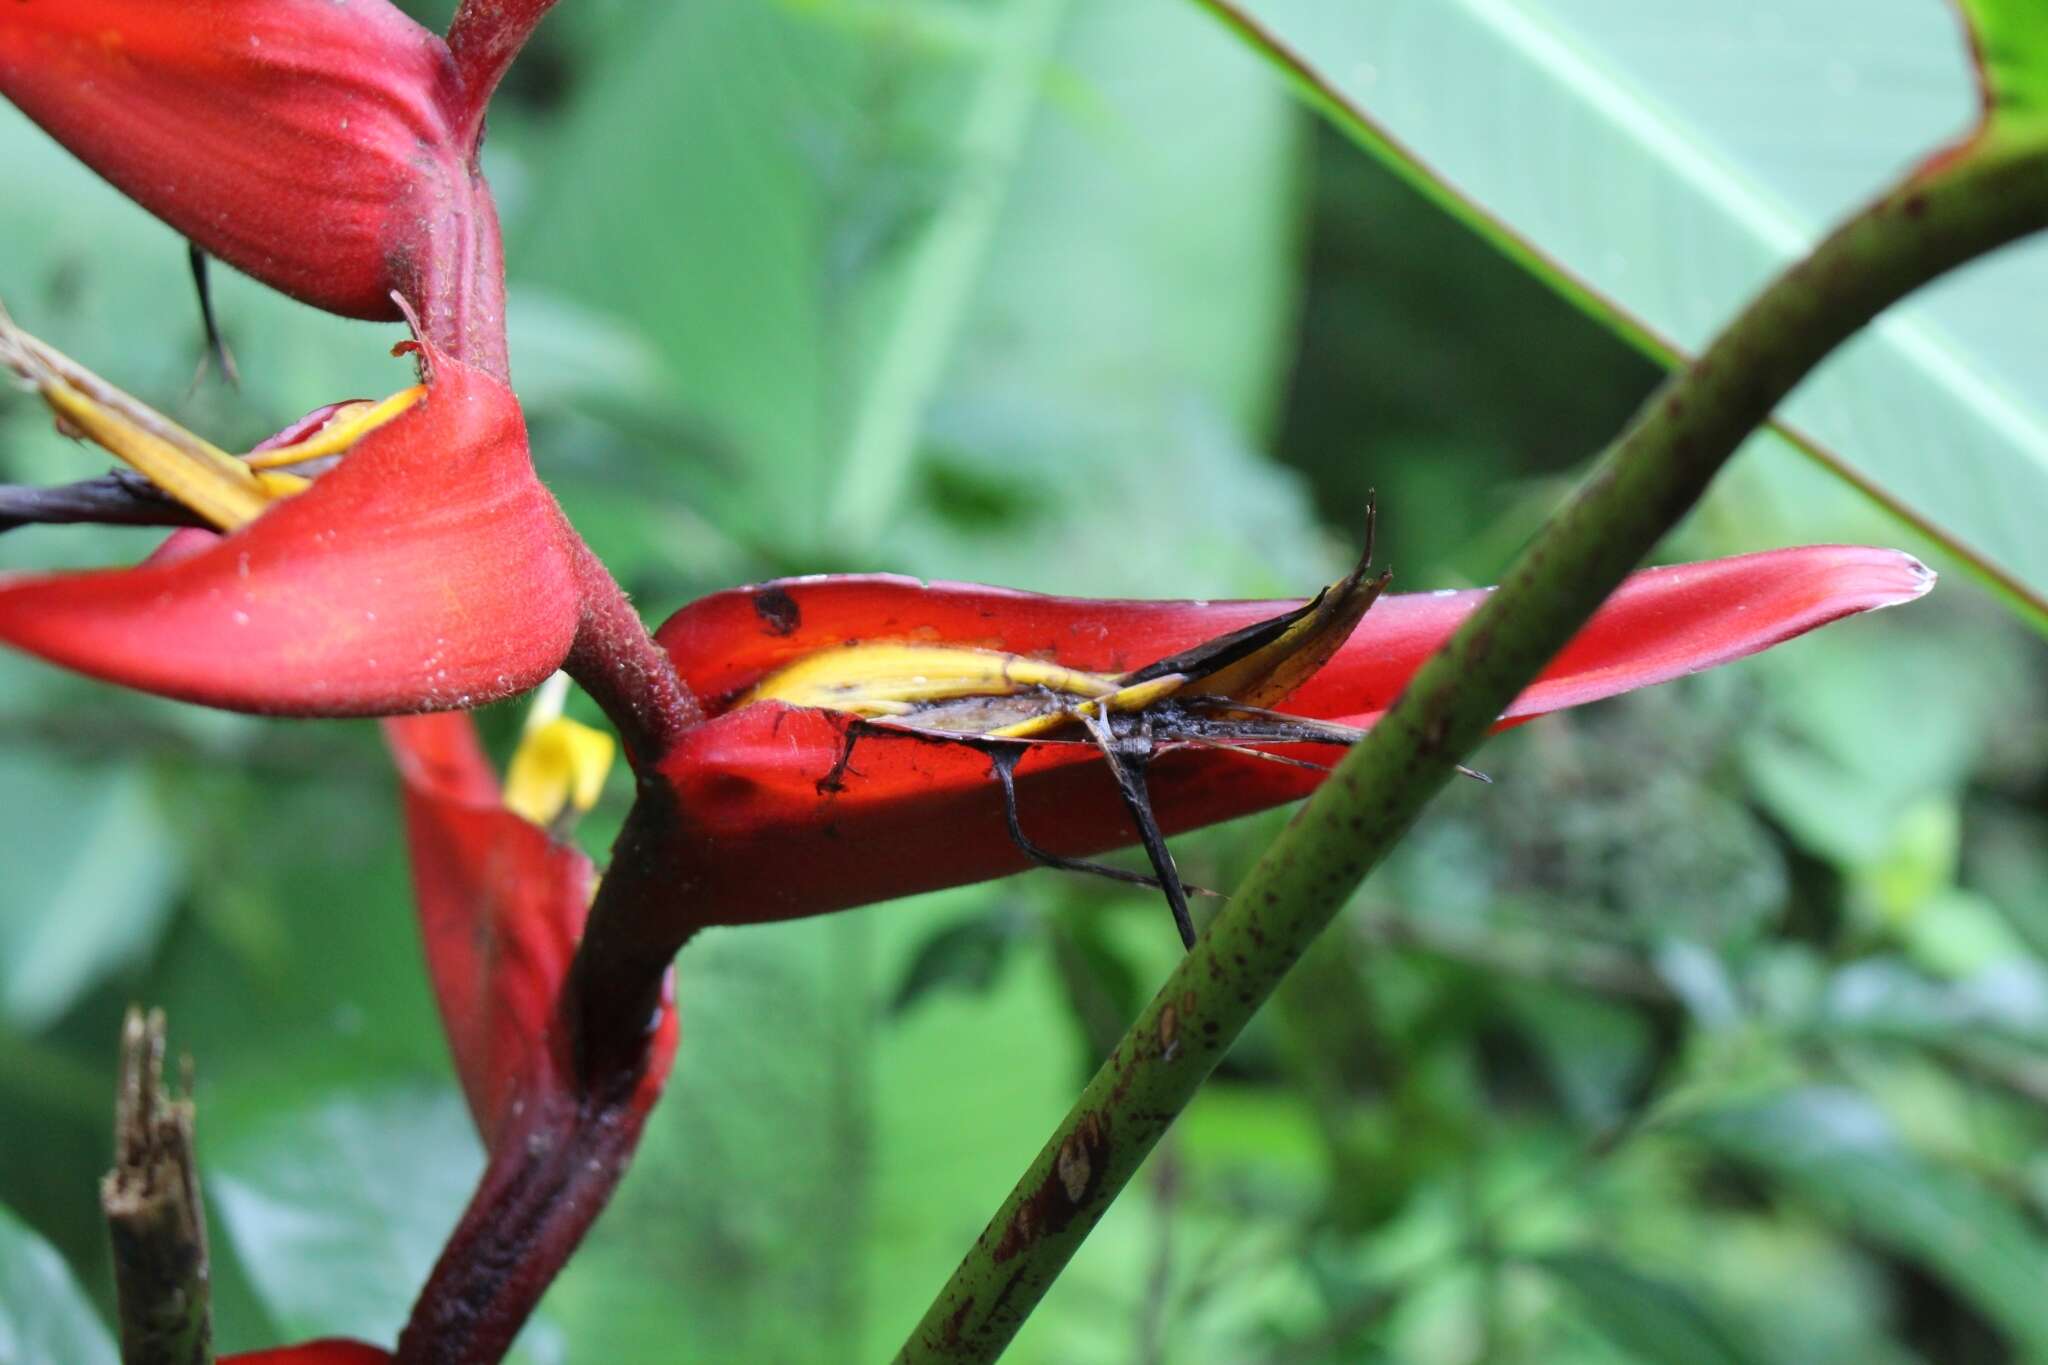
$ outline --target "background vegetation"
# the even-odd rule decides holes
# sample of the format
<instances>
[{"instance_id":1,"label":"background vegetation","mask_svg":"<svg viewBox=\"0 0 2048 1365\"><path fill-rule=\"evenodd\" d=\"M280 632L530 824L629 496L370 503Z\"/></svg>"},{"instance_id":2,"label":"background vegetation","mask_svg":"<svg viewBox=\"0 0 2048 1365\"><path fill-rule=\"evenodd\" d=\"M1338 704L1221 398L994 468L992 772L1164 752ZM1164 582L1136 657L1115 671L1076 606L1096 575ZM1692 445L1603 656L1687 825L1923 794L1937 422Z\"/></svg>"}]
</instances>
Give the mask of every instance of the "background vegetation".
<instances>
[{"instance_id":1,"label":"background vegetation","mask_svg":"<svg viewBox=\"0 0 2048 1365\"><path fill-rule=\"evenodd\" d=\"M881 569L1107 596L1299 593L1349 559L1367 487L1378 487L1387 556L1408 589L1489 582L1579 460L1609 437L1656 376L1650 365L1299 111L1246 50L1182 0L891 5L851 0L576 0L551 19L496 112L489 151L511 253L514 367L544 476L651 617L714 588L781 573ZM2048 1156L2048 650L1990 596L1953 572L1935 597L1712 675L1503 736L1481 759L1498 780L1442 800L1195 1105L1017 1342L1017 1361L1981 1361L2048 1356ZM331 1332L389 1341L480 1166L413 943L392 779L370 725L268 723L136 699L6 655L0 685L0 1359L110 1359L88 1318L111 1298L94 1185L106 1162L117 1019L131 998L162 1004L195 1063L224 1350ZM808 923L707 934L680 958L684 1048L637 1165L521 1344L525 1361L855 1361L891 1351L1178 947L1157 897L1043 873ZM11 112L0 109L0 290L24 324L225 443L252 441L320 402L404 383L384 330L329 320L215 272L243 388L191 379L200 348L180 244ZM1758 445L1667 550L1673 559L1832 539L1915 542L1781 448ZM0 463L9 479L51 482L95 472L28 398L0 394ZM5 568L132 559L147 536L44 529L0 538ZM1278 815L1180 841L1193 880L1231 885ZM602 851L623 799L582 831Z\"/></svg>"}]
</instances>

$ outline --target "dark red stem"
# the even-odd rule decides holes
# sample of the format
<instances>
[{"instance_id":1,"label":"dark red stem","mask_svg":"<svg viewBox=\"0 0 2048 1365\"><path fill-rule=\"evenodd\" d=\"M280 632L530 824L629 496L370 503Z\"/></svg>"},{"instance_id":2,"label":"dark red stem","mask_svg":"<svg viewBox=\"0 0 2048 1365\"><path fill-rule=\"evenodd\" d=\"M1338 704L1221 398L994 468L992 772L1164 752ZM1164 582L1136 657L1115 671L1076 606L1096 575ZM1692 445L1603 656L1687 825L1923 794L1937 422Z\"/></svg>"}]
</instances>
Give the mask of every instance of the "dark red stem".
<instances>
[{"instance_id":1,"label":"dark red stem","mask_svg":"<svg viewBox=\"0 0 2048 1365\"><path fill-rule=\"evenodd\" d=\"M463 102L459 126L467 145L474 147L481 132L485 112L498 83L555 0L461 0L446 38L462 81Z\"/></svg>"},{"instance_id":2,"label":"dark red stem","mask_svg":"<svg viewBox=\"0 0 2048 1365\"><path fill-rule=\"evenodd\" d=\"M656 777L646 776L612 851L612 860L593 903L557 1005L558 1027L570 1041L574 1073L583 1085L602 1089L638 1076L644 1063L649 1031L669 965L697 927L676 909L692 900L692 872L677 857L673 793Z\"/></svg>"},{"instance_id":3,"label":"dark red stem","mask_svg":"<svg viewBox=\"0 0 2048 1365\"><path fill-rule=\"evenodd\" d=\"M636 1100L635 1081L617 1087L574 1094L558 1083L540 1085L498 1137L482 1180L421 1294L397 1344L399 1365L483 1365L501 1360L534 1307L604 1207L637 1146L647 1108Z\"/></svg>"},{"instance_id":4,"label":"dark red stem","mask_svg":"<svg viewBox=\"0 0 2048 1365\"><path fill-rule=\"evenodd\" d=\"M619 584L564 517L560 530L573 560L583 605L579 629L564 666L612 720L641 783L555 1009L551 1041L515 1115L496 1139L485 1175L427 1282L399 1342L398 1359L406 1365L466 1365L499 1360L608 1200L631 1156L659 1084L646 1076L666 971L684 937L672 908L689 884L671 849L672 798L652 767L702 715L667 654L653 640ZM485 108L498 81L554 0L462 0L448 37L461 84L460 120L470 158L419 211L433 226L426 251L399 264L426 337L458 358L507 378L502 244L494 202L474 157Z\"/></svg>"},{"instance_id":5,"label":"dark red stem","mask_svg":"<svg viewBox=\"0 0 2048 1365\"><path fill-rule=\"evenodd\" d=\"M540 1074L524 1087L496 1141L483 1179L421 1293L398 1346L401 1365L477 1365L498 1360L611 1196L630 1159L663 1077L647 1075L651 1053L665 1067L674 1047L649 1048L662 1019L664 975L682 939L672 927L657 939L645 927L674 925L673 900L686 892L666 858L667 797L649 788L630 813L559 997Z\"/></svg>"},{"instance_id":6,"label":"dark red stem","mask_svg":"<svg viewBox=\"0 0 2048 1365\"><path fill-rule=\"evenodd\" d=\"M636 926L675 922L667 906L686 889L664 859L669 793L649 776L653 764L702 713L610 572L564 518L561 526L582 592L582 619L565 666L618 728L628 759L643 778L556 1009L552 1040L515 1114L496 1139L484 1176L415 1304L397 1351L404 1365L474 1365L499 1360L605 1204L629 1161L659 1083L645 1083L652 1027L661 1007L664 974L681 941L672 927L657 941ZM448 38L461 79L462 126L471 155L417 206L429 246L396 264L424 335L450 354L509 381L501 236L493 199L473 157L484 109L497 82L553 0L462 0Z\"/></svg>"},{"instance_id":7,"label":"dark red stem","mask_svg":"<svg viewBox=\"0 0 2048 1365\"><path fill-rule=\"evenodd\" d=\"M573 532L585 617L564 669L596 700L617 729L638 780L638 794L612 850L611 863L588 916L558 1007L561 1030L572 1042L573 1072L581 1085L600 1089L639 1072L665 972L694 928L675 909L691 895L692 871L679 860L672 834L676 826L673 790L654 772L654 765L703 715L697 703L608 570Z\"/></svg>"},{"instance_id":8,"label":"dark red stem","mask_svg":"<svg viewBox=\"0 0 2048 1365\"><path fill-rule=\"evenodd\" d=\"M653 639L616 579L565 520L565 537L573 553L583 607L581 625L563 669L593 698L619 731L629 763L642 773L669 750L682 733L702 719L702 712L677 673L672 659Z\"/></svg>"}]
</instances>

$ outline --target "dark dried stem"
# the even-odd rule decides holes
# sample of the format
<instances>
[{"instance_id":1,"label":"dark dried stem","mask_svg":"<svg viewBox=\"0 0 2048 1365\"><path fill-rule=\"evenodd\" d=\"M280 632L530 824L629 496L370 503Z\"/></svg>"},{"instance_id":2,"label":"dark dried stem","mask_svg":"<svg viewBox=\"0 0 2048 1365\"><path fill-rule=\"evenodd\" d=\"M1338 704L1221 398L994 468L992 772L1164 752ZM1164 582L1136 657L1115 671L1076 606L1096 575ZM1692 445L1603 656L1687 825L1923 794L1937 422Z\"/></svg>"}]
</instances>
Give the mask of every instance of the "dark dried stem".
<instances>
[{"instance_id":1,"label":"dark dried stem","mask_svg":"<svg viewBox=\"0 0 2048 1365\"><path fill-rule=\"evenodd\" d=\"M96 478L55 486L0 485L0 533L35 524L94 524L173 527L211 525L190 510L159 492L146 478L128 471L118 471Z\"/></svg>"},{"instance_id":2,"label":"dark dried stem","mask_svg":"<svg viewBox=\"0 0 2048 1365\"><path fill-rule=\"evenodd\" d=\"M101 1204L109 1229L116 1283L123 1365L208 1365L212 1360L209 1266L204 1214L193 1146L194 1108L189 1098L171 1098L163 1088L165 1028L162 1011L130 1008L124 1022L114 1138L115 1164L101 1184Z\"/></svg>"},{"instance_id":3,"label":"dark dried stem","mask_svg":"<svg viewBox=\"0 0 2048 1365\"><path fill-rule=\"evenodd\" d=\"M1989 136L1908 180L1854 217L1756 299L1692 366L1664 384L1512 567L1502 585L1415 676L1399 700L1267 851L1244 885L1144 1010L996 1214L902 1349L901 1362L992 1361L999 1355L1090 1230L1274 988L1512 700L1696 500L1726 459L1821 359L1893 302L1940 274L2048 224L2048 141Z\"/></svg>"}]
</instances>

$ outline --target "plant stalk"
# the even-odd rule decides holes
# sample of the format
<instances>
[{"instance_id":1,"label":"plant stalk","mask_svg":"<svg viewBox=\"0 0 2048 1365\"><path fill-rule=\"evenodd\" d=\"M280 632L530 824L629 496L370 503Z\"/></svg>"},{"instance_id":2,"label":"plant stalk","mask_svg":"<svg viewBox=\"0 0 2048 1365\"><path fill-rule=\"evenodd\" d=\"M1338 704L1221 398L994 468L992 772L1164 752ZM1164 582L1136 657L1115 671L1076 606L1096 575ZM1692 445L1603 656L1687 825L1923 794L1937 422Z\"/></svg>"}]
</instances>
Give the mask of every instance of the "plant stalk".
<instances>
[{"instance_id":1,"label":"plant stalk","mask_svg":"<svg viewBox=\"0 0 2048 1365\"><path fill-rule=\"evenodd\" d=\"M1275 987L1509 704L1700 496L1715 473L1812 367L1885 308L1935 276L2048 225L2048 142L1982 134L1860 211L1758 296L1694 363L1661 386L1513 565L1500 587L1413 678L1401 698L1303 808L1127 1032L933 1302L896 1359L921 1364L996 1360L1106 1209Z\"/></svg>"}]
</instances>

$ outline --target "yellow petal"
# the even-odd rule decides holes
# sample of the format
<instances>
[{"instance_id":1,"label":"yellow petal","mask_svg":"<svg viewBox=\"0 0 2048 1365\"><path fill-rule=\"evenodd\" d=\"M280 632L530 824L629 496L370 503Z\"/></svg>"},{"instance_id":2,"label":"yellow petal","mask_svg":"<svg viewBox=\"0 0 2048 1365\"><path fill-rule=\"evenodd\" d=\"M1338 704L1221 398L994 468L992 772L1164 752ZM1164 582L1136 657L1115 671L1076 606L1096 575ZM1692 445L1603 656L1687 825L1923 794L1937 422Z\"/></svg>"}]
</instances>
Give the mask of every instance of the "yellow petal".
<instances>
[{"instance_id":1,"label":"yellow petal","mask_svg":"<svg viewBox=\"0 0 2048 1365\"><path fill-rule=\"evenodd\" d=\"M568 810L581 814L597 802L615 755L616 744L611 734L560 716L528 728L514 753L504 782L503 799L507 808L543 828L555 824Z\"/></svg>"}]
</instances>

